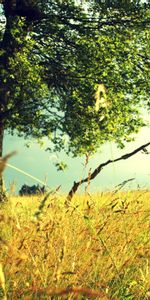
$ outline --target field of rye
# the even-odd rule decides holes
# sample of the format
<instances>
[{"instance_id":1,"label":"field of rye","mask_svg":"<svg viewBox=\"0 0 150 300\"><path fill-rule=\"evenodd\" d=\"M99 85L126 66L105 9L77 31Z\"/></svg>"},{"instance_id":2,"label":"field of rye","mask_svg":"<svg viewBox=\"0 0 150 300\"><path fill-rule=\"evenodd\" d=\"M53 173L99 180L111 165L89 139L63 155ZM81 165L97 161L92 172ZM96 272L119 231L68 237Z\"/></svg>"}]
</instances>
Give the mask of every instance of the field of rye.
<instances>
[{"instance_id":1,"label":"field of rye","mask_svg":"<svg viewBox=\"0 0 150 300\"><path fill-rule=\"evenodd\" d=\"M75 196L68 208L64 205L65 197L58 194L51 194L46 197L42 195L35 197L11 197L7 203L1 204L0 211L0 299L21 299L27 300L32 299L103 299L122 300L146 300L150 299L150 269L149 265L150 253L150 241L149 237L150 217L150 190L140 190L129 192L112 192L87 195Z\"/></svg>"}]
</instances>

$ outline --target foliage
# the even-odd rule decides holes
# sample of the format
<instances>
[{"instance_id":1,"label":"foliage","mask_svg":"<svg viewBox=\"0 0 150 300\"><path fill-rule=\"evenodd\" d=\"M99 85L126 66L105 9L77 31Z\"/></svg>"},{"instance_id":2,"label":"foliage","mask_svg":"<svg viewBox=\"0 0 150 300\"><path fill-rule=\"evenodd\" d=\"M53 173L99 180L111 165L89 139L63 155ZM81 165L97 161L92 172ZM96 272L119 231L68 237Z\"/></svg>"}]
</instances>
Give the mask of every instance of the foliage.
<instances>
[{"instance_id":1,"label":"foliage","mask_svg":"<svg viewBox=\"0 0 150 300\"><path fill-rule=\"evenodd\" d=\"M40 187L39 184L31 186L29 186L25 184L24 184L19 191L19 195L21 196L28 195L35 195L43 193L43 194L46 193L46 189L45 186Z\"/></svg>"},{"instance_id":2,"label":"foliage","mask_svg":"<svg viewBox=\"0 0 150 300\"><path fill-rule=\"evenodd\" d=\"M149 267L148 263L149 255L149 200L150 192L145 190L141 190L134 192L103 193L99 194L77 196L67 210L64 204L65 200L63 196L51 194L42 207L43 198L36 197L32 202L30 197L13 197L9 202L2 206L0 217L0 228L1 236L0 245L1 249L0 254L0 259L3 272L5 276L5 291L8 299L48 299L51 297L58 300L58 296L74 299L81 296L81 299L118 299L122 300L129 299L139 299L148 300L150 290L149 281ZM37 219L37 210L41 207L42 210Z\"/></svg>"},{"instance_id":3,"label":"foliage","mask_svg":"<svg viewBox=\"0 0 150 300\"><path fill-rule=\"evenodd\" d=\"M58 171L63 171L67 168L67 164L64 162L63 161L55 163L55 165Z\"/></svg>"},{"instance_id":4,"label":"foliage","mask_svg":"<svg viewBox=\"0 0 150 300\"><path fill-rule=\"evenodd\" d=\"M16 132L21 135L39 138L46 136L50 139L54 146L54 150L64 149L76 156L89 152L93 152L106 141L113 140L122 148L125 141L132 141L132 133L138 132L139 128L144 124L140 114L141 107L147 108L149 104L148 93L148 68L149 64L148 55L148 47L149 33L148 28L149 4L138 1L82 1L56 1L52 0L42 1L11 1L5 0L1 6L1 27L0 76L1 80L0 91L0 115L4 129L12 133ZM96 95L100 85L104 85L108 105L103 105L102 100L99 104L99 108L95 110ZM63 137L68 136L67 144ZM4 25L4 15L6 20Z\"/></svg>"}]
</instances>

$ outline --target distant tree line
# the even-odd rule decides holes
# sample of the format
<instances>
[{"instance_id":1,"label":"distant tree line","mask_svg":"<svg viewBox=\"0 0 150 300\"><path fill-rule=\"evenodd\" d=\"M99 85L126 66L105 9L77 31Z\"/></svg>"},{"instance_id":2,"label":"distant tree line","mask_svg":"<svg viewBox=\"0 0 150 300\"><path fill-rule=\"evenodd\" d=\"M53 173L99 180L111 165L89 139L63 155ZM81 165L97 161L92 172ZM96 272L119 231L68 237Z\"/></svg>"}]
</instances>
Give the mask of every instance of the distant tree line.
<instances>
[{"instance_id":1,"label":"distant tree line","mask_svg":"<svg viewBox=\"0 0 150 300\"><path fill-rule=\"evenodd\" d=\"M25 184L24 184L19 191L19 195L21 196L28 195L37 195L46 193L46 189L44 185L42 186L38 185L40 184L29 186Z\"/></svg>"}]
</instances>

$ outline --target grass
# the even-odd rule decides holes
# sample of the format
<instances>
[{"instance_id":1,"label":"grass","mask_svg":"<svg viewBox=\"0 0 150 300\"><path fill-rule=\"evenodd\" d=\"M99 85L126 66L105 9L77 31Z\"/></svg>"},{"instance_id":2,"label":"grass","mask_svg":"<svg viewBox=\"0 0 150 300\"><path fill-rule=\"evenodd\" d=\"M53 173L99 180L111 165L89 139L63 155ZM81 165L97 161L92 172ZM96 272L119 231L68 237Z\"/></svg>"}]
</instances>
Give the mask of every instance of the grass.
<instances>
[{"instance_id":1,"label":"grass","mask_svg":"<svg viewBox=\"0 0 150 300\"><path fill-rule=\"evenodd\" d=\"M150 252L149 232L150 220L150 191L146 190L142 191L110 193L105 193L89 195L75 196L69 208L64 207L65 196L54 195L34 197L10 197L8 203L1 205L0 216L0 261L1 265L0 278L1 287L0 292L0 299L76 299L99 299L146 300L150 299L150 270L149 266Z\"/></svg>"}]
</instances>

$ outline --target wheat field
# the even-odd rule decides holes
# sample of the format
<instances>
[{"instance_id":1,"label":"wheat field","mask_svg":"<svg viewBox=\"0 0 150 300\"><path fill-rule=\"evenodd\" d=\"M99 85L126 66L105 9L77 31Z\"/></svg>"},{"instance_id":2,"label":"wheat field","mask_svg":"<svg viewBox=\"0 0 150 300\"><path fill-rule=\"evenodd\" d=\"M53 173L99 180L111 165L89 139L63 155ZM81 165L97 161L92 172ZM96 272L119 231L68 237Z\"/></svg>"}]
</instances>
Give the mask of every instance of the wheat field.
<instances>
[{"instance_id":1,"label":"wheat field","mask_svg":"<svg viewBox=\"0 0 150 300\"><path fill-rule=\"evenodd\" d=\"M54 194L25 197L10 197L7 203L1 204L0 211L0 299L27 299L102 299L143 300L150 299L150 269L149 265L150 253L150 241L149 237L150 217L150 190L140 190L129 192L113 192L81 195L75 196L69 207L65 207L65 195Z\"/></svg>"}]
</instances>

